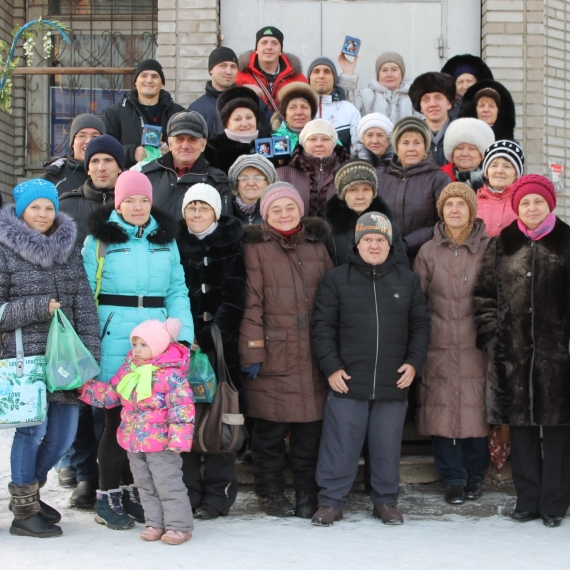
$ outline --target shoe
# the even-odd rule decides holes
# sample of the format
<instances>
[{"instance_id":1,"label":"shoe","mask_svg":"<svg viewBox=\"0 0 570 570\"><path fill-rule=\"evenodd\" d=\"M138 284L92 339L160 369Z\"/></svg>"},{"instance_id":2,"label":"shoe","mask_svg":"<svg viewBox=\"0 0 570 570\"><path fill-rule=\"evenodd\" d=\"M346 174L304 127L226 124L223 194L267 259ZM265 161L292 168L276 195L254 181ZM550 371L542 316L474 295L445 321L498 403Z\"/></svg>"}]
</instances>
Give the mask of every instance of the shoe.
<instances>
[{"instance_id":1,"label":"shoe","mask_svg":"<svg viewBox=\"0 0 570 570\"><path fill-rule=\"evenodd\" d=\"M66 466L61 468L58 472L58 480L59 486L64 487L68 487L72 488L76 487L77 483L76 476L76 469L71 466Z\"/></svg>"},{"instance_id":2,"label":"shoe","mask_svg":"<svg viewBox=\"0 0 570 570\"><path fill-rule=\"evenodd\" d=\"M61 518L61 514L54 508L39 500L40 507L40 511L38 514L46 521L53 524L60 522ZM10 501L8 507L11 512L12 510L12 501Z\"/></svg>"},{"instance_id":3,"label":"shoe","mask_svg":"<svg viewBox=\"0 0 570 570\"><path fill-rule=\"evenodd\" d=\"M445 500L448 504L455 505L459 505L465 503L465 491L463 485L447 485L445 492Z\"/></svg>"},{"instance_id":4,"label":"shoe","mask_svg":"<svg viewBox=\"0 0 570 570\"><path fill-rule=\"evenodd\" d=\"M195 509L194 514L195 518L203 520L210 520L218 518L221 514L216 508L208 504L204 503Z\"/></svg>"},{"instance_id":5,"label":"shoe","mask_svg":"<svg viewBox=\"0 0 570 570\"><path fill-rule=\"evenodd\" d=\"M465 500L475 500L479 499L482 495L482 482L475 480L468 480L466 485L464 489L465 493Z\"/></svg>"},{"instance_id":6,"label":"shoe","mask_svg":"<svg viewBox=\"0 0 570 570\"><path fill-rule=\"evenodd\" d=\"M156 541L160 540L163 535L165 534L165 530L160 528L151 527L149 526L142 532L140 536L142 540L149 541Z\"/></svg>"},{"instance_id":7,"label":"shoe","mask_svg":"<svg viewBox=\"0 0 570 570\"><path fill-rule=\"evenodd\" d=\"M247 450L239 456L239 461L238 459L239 464L246 465L253 465L253 457L251 449Z\"/></svg>"},{"instance_id":8,"label":"shoe","mask_svg":"<svg viewBox=\"0 0 570 570\"><path fill-rule=\"evenodd\" d=\"M537 519L540 515L536 513L533 513L525 511L520 511L514 510L511 516L512 520L522 523Z\"/></svg>"},{"instance_id":9,"label":"shoe","mask_svg":"<svg viewBox=\"0 0 570 570\"><path fill-rule=\"evenodd\" d=\"M561 523L564 517L558 516L550 516L544 515L543 514L542 519L544 526L551 528L558 527Z\"/></svg>"},{"instance_id":10,"label":"shoe","mask_svg":"<svg viewBox=\"0 0 570 570\"><path fill-rule=\"evenodd\" d=\"M304 490L296 491L295 517L307 519L312 518L318 509L317 493L314 491Z\"/></svg>"},{"instance_id":11,"label":"shoe","mask_svg":"<svg viewBox=\"0 0 570 570\"><path fill-rule=\"evenodd\" d=\"M96 510L95 521L100 524L104 524L109 528L115 530L122 530L134 527L134 520L125 512L123 504L123 489L115 489L107 491L96 490Z\"/></svg>"},{"instance_id":12,"label":"shoe","mask_svg":"<svg viewBox=\"0 0 570 570\"><path fill-rule=\"evenodd\" d=\"M70 508L87 509L92 509L96 502L96 494L98 486L98 481L80 481L73 492L70 499Z\"/></svg>"},{"instance_id":13,"label":"shoe","mask_svg":"<svg viewBox=\"0 0 570 570\"><path fill-rule=\"evenodd\" d=\"M177 545L184 543L192 538L192 532L184 532L180 531L168 530L162 535L161 540L164 544Z\"/></svg>"},{"instance_id":14,"label":"shoe","mask_svg":"<svg viewBox=\"0 0 570 570\"><path fill-rule=\"evenodd\" d=\"M400 525L404 523L404 520L402 515L399 511L396 504L392 503L386 503L388 504L374 505L372 515L375 518L381 519L384 524L389 525Z\"/></svg>"},{"instance_id":15,"label":"shoe","mask_svg":"<svg viewBox=\"0 0 570 570\"><path fill-rule=\"evenodd\" d=\"M139 496L138 488L134 485L122 486L123 494L123 505L127 514L137 522L144 524L145 520L144 510Z\"/></svg>"},{"instance_id":16,"label":"shoe","mask_svg":"<svg viewBox=\"0 0 570 570\"><path fill-rule=\"evenodd\" d=\"M269 516L284 517L289 517L295 515L295 509L292 504L282 492L280 493L272 493L264 495L257 495L258 503L261 509Z\"/></svg>"},{"instance_id":17,"label":"shoe","mask_svg":"<svg viewBox=\"0 0 570 570\"><path fill-rule=\"evenodd\" d=\"M312 515L311 523L316 526L323 526L325 527L332 526L334 522L342 520L343 516L342 511L326 506L320 506L313 516Z\"/></svg>"},{"instance_id":18,"label":"shoe","mask_svg":"<svg viewBox=\"0 0 570 570\"><path fill-rule=\"evenodd\" d=\"M46 521L39 513L25 519L14 519L9 530L10 534L20 536L24 536L38 538L45 538L61 536L63 533L61 527Z\"/></svg>"}]
</instances>

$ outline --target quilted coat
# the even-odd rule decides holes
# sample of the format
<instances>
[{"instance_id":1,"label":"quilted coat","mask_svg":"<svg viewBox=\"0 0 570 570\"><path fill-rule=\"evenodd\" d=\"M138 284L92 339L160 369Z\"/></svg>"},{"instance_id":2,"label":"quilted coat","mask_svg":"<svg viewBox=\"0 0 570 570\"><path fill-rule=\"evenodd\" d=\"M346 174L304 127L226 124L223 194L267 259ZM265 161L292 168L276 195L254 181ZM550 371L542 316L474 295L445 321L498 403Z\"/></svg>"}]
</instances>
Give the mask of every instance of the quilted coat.
<instances>
[{"instance_id":1,"label":"quilted coat","mask_svg":"<svg viewBox=\"0 0 570 570\"><path fill-rule=\"evenodd\" d=\"M482 188L477 191L478 217L482 219L486 223L487 234L492 237L499 235L502 230L510 225L517 217L511 206L511 186L507 186L502 192L494 192L490 190L487 184Z\"/></svg>"}]
</instances>

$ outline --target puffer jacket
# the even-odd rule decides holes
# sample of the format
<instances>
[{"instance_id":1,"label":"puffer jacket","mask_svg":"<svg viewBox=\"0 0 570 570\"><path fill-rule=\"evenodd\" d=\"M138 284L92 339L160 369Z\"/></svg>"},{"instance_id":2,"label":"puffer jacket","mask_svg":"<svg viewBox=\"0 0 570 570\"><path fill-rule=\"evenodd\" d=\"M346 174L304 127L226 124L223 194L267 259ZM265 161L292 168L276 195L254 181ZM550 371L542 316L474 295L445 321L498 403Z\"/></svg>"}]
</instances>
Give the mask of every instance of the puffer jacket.
<instances>
[{"instance_id":1,"label":"puffer jacket","mask_svg":"<svg viewBox=\"0 0 570 570\"><path fill-rule=\"evenodd\" d=\"M14 205L8 205L0 211L0 306L8 302L0 324L0 358L16 358L15 329L22 328L24 354L29 356L45 354L48 335L52 319L48 309L51 298L56 299L61 305L61 309L71 323L81 340L98 362L100 358L100 339L97 315L93 295L84 270L79 248L75 246L76 230L74 221L67 214L59 213L55 222L56 229L49 236L31 228L16 215ZM47 394L48 401L64 404L79 404L75 391L57 391Z\"/></svg>"},{"instance_id":2,"label":"puffer jacket","mask_svg":"<svg viewBox=\"0 0 570 570\"><path fill-rule=\"evenodd\" d=\"M121 447L132 453L152 453L167 450L178 452L191 452L193 438L195 409L193 394L187 379L190 359L189 349L177 343L171 343L165 352L155 359L141 363L134 363L130 351L116 374L105 384L95 381L89 381L82 390L81 400L92 406L111 408L121 405L121 423L117 431L117 441ZM158 368L152 372L152 395L138 402L136 389L131 392L128 399L123 398L117 391L117 384L139 364L151 364Z\"/></svg>"},{"instance_id":3,"label":"puffer jacket","mask_svg":"<svg viewBox=\"0 0 570 570\"><path fill-rule=\"evenodd\" d=\"M319 105L316 117L329 121L334 127L343 146L350 150L354 141L357 139L357 125L361 118L360 112L351 102L335 98L334 93L329 95L319 96Z\"/></svg>"},{"instance_id":4,"label":"puffer jacket","mask_svg":"<svg viewBox=\"0 0 570 570\"><path fill-rule=\"evenodd\" d=\"M265 223L245 228L245 256L247 275L247 288L246 307L240 330L239 345L240 363L243 368L261 362L258 378L246 380L248 416L276 422L311 422L321 420L328 383L319 371L312 347L312 324L315 298L320 281L326 272L333 267L325 247L320 241L325 238L328 231L327 223L317 218L302 218L302 230L287 240Z\"/></svg>"},{"instance_id":5,"label":"puffer jacket","mask_svg":"<svg viewBox=\"0 0 570 570\"><path fill-rule=\"evenodd\" d=\"M140 308L99 304L98 310L100 333L102 340L101 373L96 379L107 383L116 372L131 347L129 336L135 326L148 319L157 319L164 321L168 317L178 318L184 324L179 339L191 344L195 338L187 288L185 284L178 248L175 241L177 229L175 221L171 217L152 207L150 220L146 227L141 228L126 223L115 210L103 209L95 211L89 221L90 233L85 242L82 252L85 268L92 290L96 291L97 253L99 240L107 245L99 294L158 297L164 297L164 308Z\"/></svg>"},{"instance_id":6,"label":"puffer jacket","mask_svg":"<svg viewBox=\"0 0 570 570\"><path fill-rule=\"evenodd\" d=\"M431 318L431 339L419 389L418 429L420 434L462 439L474 437L484 437L488 435L488 425L485 420L485 383L486 355L476 347L476 333L472 294L483 255L490 240L485 231L485 223L477 218L469 238L462 245L456 246L445 233L445 223L440 221L435 227L433 239L422 246L415 261L414 271L419 275Z\"/></svg>"},{"instance_id":7,"label":"puffer jacket","mask_svg":"<svg viewBox=\"0 0 570 570\"><path fill-rule=\"evenodd\" d=\"M510 225L518 217L512 209L511 200L511 186L507 186L502 192L493 192L486 183L483 188L479 189L477 193L478 217L485 221L487 233L490 237L494 237L500 234L502 230Z\"/></svg>"},{"instance_id":8,"label":"puffer jacket","mask_svg":"<svg viewBox=\"0 0 570 570\"><path fill-rule=\"evenodd\" d=\"M49 163L44 164L44 172L43 179L50 181L57 187L59 196L76 189L83 185L88 180L88 175L84 167L84 161L76 159L72 156L68 156L54 160Z\"/></svg>"}]
</instances>

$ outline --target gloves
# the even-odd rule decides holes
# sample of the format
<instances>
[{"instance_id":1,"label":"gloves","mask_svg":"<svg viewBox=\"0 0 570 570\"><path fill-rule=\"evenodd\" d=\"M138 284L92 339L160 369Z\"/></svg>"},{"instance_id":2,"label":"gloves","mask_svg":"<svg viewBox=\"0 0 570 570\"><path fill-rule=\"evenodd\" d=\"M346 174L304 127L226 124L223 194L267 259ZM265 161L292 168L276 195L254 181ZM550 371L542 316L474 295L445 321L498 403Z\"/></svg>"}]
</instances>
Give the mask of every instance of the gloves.
<instances>
[{"instance_id":1,"label":"gloves","mask_svg":"<svg viewBox=\"0 0 570 570\"><path fill-rule=\"evenodd\" d=\"M244 368L243 367L240 369L253 379L256 379L259 372L260 367L260 363L256 363Z\"/></svg>"}]
</instances>

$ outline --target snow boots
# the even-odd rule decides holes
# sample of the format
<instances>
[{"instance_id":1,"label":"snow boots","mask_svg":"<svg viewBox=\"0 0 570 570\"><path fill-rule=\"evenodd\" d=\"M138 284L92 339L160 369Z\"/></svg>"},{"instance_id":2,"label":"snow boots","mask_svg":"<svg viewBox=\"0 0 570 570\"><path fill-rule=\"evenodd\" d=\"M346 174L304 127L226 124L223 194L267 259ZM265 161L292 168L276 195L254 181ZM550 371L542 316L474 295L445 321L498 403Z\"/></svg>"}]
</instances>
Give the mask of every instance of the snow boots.
<instances>
[{"instance_id":1,"label":"snow boots","mask_svg":"<svg viewBox=\"0 0 570 570\"><path fill-rule=\"evenodd\" d=\"M134 520L126 513L123 503L123 489L113 489L108 491L97 490L96 503L96 510L95 521L100 524L105 524L109 529L117 530L130 529L135 525Z\"/></svg>"}]
</instances>

